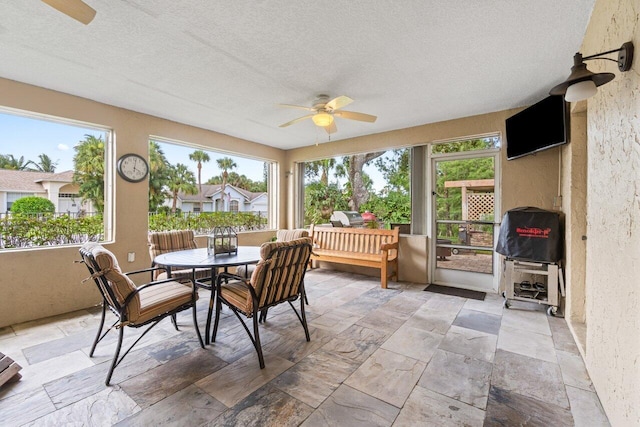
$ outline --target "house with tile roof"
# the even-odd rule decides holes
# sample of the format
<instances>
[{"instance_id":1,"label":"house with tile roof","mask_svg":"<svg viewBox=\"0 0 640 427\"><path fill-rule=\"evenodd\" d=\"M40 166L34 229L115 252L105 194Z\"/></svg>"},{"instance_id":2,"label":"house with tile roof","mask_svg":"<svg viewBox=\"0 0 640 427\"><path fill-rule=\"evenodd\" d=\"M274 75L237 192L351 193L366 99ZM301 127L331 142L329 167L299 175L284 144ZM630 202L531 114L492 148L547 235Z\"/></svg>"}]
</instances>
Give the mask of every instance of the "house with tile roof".
<instances>
[{"instance_id":1,"label":"house with tile roof","mask_svg":"<svg viewBox=\"0 0 640 427\"><path fill-rule=\"evenodd\" d=\"M183 212L198 212L200 209L200 202L202 199L202 212L209 212L226 211L235 212L266 212L268 208L268 194L265 192L253 192L228 184L226 185L224 193L222 191L222 185L218 184L213 185L209 184L202 184L202 192L194 195L181 192L178 195L176 206ZM173 202L172 198L167 198L165 205L171 207Z\"/></svg>"},{"instance_id":2,"label":"house with tile roof","mask_svg":"<svg viewBox=\"0 0 640 427\"><path fill-rule=\"evenodd\" d=\"M46 198L53 202L56 207L56 212L65 212L76 213L81 211L92 212L91 201L83 201L79 194L79 186L73 182L73 170L57 173L0 169L0 213L10 212L12 203L23 197L34 196Z\"/></svg>"}]
</instances>

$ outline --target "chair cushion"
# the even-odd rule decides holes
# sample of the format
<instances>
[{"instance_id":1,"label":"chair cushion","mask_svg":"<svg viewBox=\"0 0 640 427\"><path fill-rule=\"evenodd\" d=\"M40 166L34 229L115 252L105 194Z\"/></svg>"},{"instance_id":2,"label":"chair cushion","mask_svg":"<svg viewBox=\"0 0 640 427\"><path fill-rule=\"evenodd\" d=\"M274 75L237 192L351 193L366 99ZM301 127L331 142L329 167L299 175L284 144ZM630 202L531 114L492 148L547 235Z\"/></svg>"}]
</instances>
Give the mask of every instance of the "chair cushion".
<instances>
[{"instance_id":1,"label":"chair cushion","mask_svg":"<svg viewBox=\"0 0 640 427\"><path fill-rule=\"evenodd\" d=\"M148 237L149 253L152 262L159 255L170 252L197 248L195 241L195 235L193 230L170 230L172 231L156 232L149 232ZM159 274L162 274L157 272L153 274L156 280L161 280Z\"/></svg>"},{"instance_id":2,"label":"chair cushion","mask_svg":"<svg viewBox=\"0 0 640 427\"><path fill-rule=\"evenodd\" d=\"M113 253L102 246L94 243L83 246L91 252L104 276L117 299L118 304L122 305L131 292L135 291L137 288L133 281L123 273ZM128 318L138 318L140 310L140 302L137 296L128 304Z\"/></svg>"},{"instance_id":3,"label":"chair cushion","mask_svg":"<svg viewBox=\"0 0 640 427\"><path fill-rule=\"evenodd\" d=\"M282 229L277 231L276 238L276 242L281 242L294 240L309 236L308 230L304 229L296 229L290 230ZM249 278L252 274L255 269L255 265L249 265L245 266L239 266L236 273L238 276Z\"/></svg>"},{"instance_id":4,"label":"chair cushion","mask_svg":"<svg viewBox=\"0 0 640 427\"><path fill-rule=\"evenodd\" d=\"M232 282L225 283L221 285L221 294L224 299L231 304L246 314L251 316L253 307L252 298L247 286L243 282L237 281L230 281Z\"/></svg>"},{"instance_id":5,"label":"chair cushion","mask_svg":"<svg viewBox=\"0 0 640 427\"><path fill-rule=\"evenodd\" d=\"M257 264L251 276L250 283L258 297L258 308L263 307L267 301L271 301L296 295L299 291L300 279L306 268L306 262L302 263L295 261L303 258L303 251L310 251L309 247L301 246L295 251L289 253L289 259L281 259L273 258L274 252L279 248L285 246L293 246L304 243L311 244L311 239L307 237L290 241L270 242L262 244L260 249L261 261ZM239 281L221 284L221 295L228 302L248 315L252 315L253 303L249 290L246 285ZM262 293L264 283L276 285ZM276 268L289 265L291 266L284 268Z\"/></svg>"},{"instance_id":6,"label":"chair cushion","mask_svg":"<svg viewBox=\"0 0 640 427\"><path fill-rule=\"evenodd\" d=\"M248 265L242 265L237 267L236 271L236 275L246 278L250 278L252 274L255 269L255 264L252 264Z\"/></svg>"},{"instance_id":7,"label":"chair cushion","mask_svg":"<svg viewBox=\"0 0 640 427\"><path fill-rule=\"evenodd\" d=\"M282 241L270 242L262 244L260 249L260 253L262 261L258 263L251 277L251 283L254 288L259 299L259 308L268 300L272 299L273 295L268 294L276 290L270 290L267 292L262 292L262 288L265 283L278 282L280 289L276 292L286 295L293 295L297 293L300 280L306 269L306 263L298 264L294 263L288 268L281 269L277 268L291 263L291 259L280 259L272 258L275 251L279 248L285 246L293 246L305 243L311 244L311 239L307 237L288 241ZM294 252L289 253L289 257L296 259L300 259L303 255L303 251L309 251L307 247L301 246Z\"/></svg>"},{"instance_id":8,"label":"chair cushion","mask_svg":"<svg viewBox=\"0 0 640 427\"><path fill-rule=\"evenodd\" d=\"M290 241L309 236L308 230L304 229L295 229L291 230L278 230L276 236L276 241Z\"/></svg>"},{"instance_id":9,"label":"chair cushion","mask_svg":"<svg viewBox=\"0 0 640 427\"><path fill-rule=\"evenodd\" d=\"M147 321L181 306L191 302L192 294L192 289L176 281L172 281L155 285L142 289L139 294L140 302L140 309L137 317L128 317L131 324L141 324ZM199 297L196 292L196 299Z\"/></svg>"}]
</instances>

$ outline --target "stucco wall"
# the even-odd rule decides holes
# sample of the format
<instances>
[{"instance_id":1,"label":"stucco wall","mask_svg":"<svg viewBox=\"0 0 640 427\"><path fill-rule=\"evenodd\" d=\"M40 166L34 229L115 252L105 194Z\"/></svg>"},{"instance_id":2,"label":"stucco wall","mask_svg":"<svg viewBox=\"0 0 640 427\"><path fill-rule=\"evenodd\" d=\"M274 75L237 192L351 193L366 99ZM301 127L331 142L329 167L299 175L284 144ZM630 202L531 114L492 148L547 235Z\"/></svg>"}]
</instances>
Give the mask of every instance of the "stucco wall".
<instances>
[{"instance_id":1,"label":"stucco wall","mask_svg":"<svg viewBox=\"0 0 640 427\"><path fill-rule=\"evenodd\" d=\"M95 102L89 100L0 78L0 106L35 112L113 128L115 136L115 159L129 151L148 158L148 140L151 135L192 143L232 153L250 153L255 157L282 163L284 159L284 151L255 143ZM100 302L94 286L88 283L80 284L81 279L87 276L86 267L73 263L79 256L76 247L28 250L0 251L0 257L0 326L49 316L91 306ZM114 241L106 246L116 254L125 270L144 268L150 264L147 245L148 214L148 187L145 183L133 184L114 176L113 192L115 196ZM130 264L125 261L128 252L136 252L136 261ZM286 197L281 197L279 210L284 213ZM278 189L280 196L287 193L282 184ZM258 244L264 241L257 235Z\"/></svg>"},{"instance_id":2,"label":"stucco wall","mask_svg":"<svg viewBox=\"0 0 640 427\"><path fill-rule=\"evenodd\" d=\"M640 59L640 0L597 0L583 43L582 52L588 55L620 47L623 43L631 40L635 46L635 56L631 71L621 73L610 61L589 61L589 69L594 72L606 71L616 73L616 79L599 88L597 95L589 99L587 108L588 156L586 305L587 342L586 347L586 363L592 380L606 412L613 426L640 426Z\"/></svg>"},{"instance_id":3,"label":"stucco wall","mask_svg":"<svg viewBox=\"0 0 640 427\"><path fill-rule=\"evenodd\" d=\"M586 241L582 238L586 236L586 204L587 182L587 147L586 102L581 102L576 106L572 105L571 122L571 143L562 148L562 210L565 215L565 257L564 268L566 292L565 312L565 318L573 324L585 322L586 297L585 290L586 254ZM580 336L578 340L580 346L584 349L584 337Z\"/></svg>"}]
</instances>

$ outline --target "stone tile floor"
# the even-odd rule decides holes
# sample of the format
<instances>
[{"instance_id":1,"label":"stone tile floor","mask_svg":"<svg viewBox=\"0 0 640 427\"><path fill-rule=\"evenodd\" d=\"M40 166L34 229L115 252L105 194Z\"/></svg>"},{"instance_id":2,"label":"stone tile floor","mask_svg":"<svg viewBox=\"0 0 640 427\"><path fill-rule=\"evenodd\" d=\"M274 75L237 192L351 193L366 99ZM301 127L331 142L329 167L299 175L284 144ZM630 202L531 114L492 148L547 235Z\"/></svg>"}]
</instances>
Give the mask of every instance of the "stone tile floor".
<instances>
[{"instance_id":1,"label":"stone tile floor","mask_svg":"<svg viewBox=\"0 0 640 427\"><path fill-rule=\"evenodd\" d=\"M501 296L488 294L484 302L426 292L423 285L392 283L383 291L375 278L325 270L309 271L306 282L310 304L307 310L312 342L306 343L302 327L287 304L271 310L261 332L267 367L260 371L255 351L237 319L227 311L223 315L217 342L201 350L191 324L191 311L178 316L179 332L166 319L144 338L115 371L111 388L103 384L114 346L113 337L100 344L93 358L87 357L99 320L98 307L0 329L0 350L22 365L23 380L0 388L0 426L87 425L149 426L153 425L366 426L492 426L496 425L569 426L605 426L609 425L564 319L545 316L544 306L514 302L512 309L503 309ZM198 313L200 328L204 331L208 294L202 290ZM141 331L128 329L124 335L134 338Z\"/></svg>"}]
</instances>

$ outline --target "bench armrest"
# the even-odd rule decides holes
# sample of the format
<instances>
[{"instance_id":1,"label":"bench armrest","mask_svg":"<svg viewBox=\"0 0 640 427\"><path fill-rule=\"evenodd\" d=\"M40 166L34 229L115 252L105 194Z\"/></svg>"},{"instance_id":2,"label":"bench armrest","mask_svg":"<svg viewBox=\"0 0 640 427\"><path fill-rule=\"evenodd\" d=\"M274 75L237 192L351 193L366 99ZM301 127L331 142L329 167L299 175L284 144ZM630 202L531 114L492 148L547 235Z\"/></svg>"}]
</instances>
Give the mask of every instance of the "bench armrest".
<instances>
[{"instance_id":1,"label":"bench armrest","mask_svg":"<svg viewBox=\"0 0 640 427\"><path fill-rule=\"evenodd\" d=\"M386 243L381 245L381 250L383 251L387 251L392 249L396 249L397 250L399 246L398 242L394 242L392 243Z\"/></svg>"}]
</instances>

